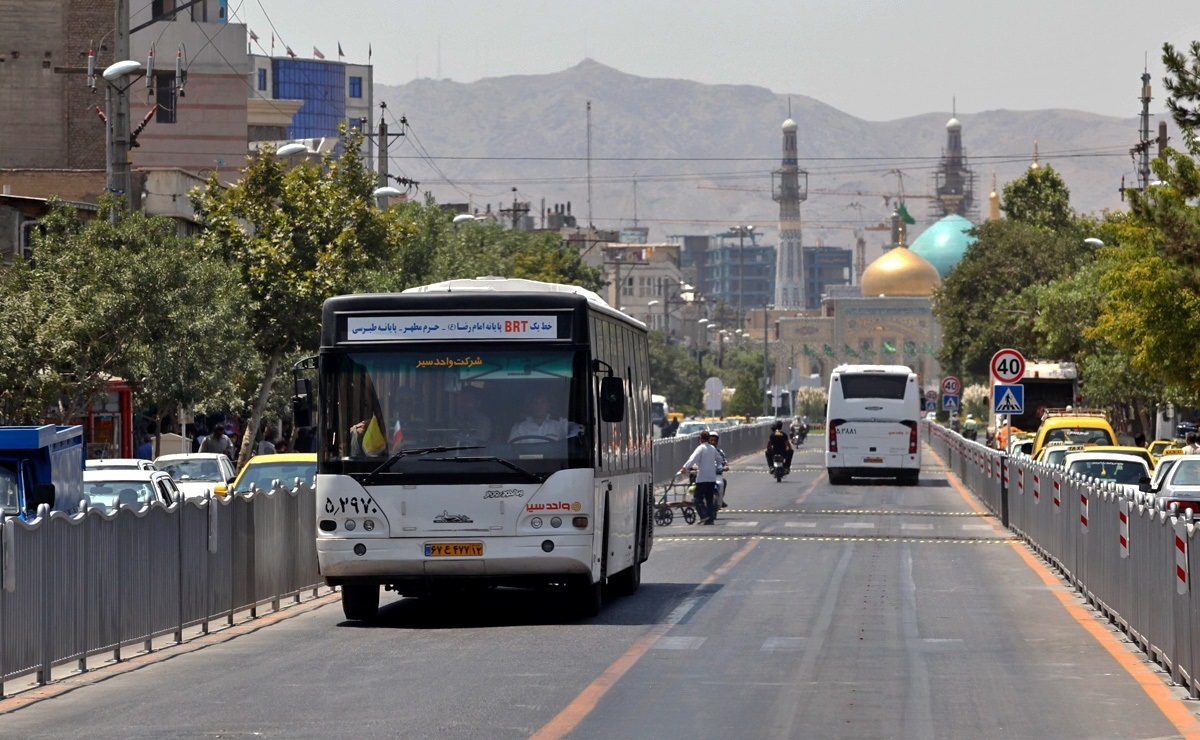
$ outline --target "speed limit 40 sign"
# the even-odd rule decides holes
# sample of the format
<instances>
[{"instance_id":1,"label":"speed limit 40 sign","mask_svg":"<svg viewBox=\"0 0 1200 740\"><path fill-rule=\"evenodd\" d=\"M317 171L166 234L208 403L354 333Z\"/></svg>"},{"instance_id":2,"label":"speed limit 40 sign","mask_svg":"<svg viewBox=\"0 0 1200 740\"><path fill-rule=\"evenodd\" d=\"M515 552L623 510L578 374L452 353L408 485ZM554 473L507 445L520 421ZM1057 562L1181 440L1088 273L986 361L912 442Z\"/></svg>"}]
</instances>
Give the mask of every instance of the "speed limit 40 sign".
<instances>
[{"instance_id":1,"label":"speed limit 40 sign","mask_svg":"<svg viewBox=\"0 0 1200 740\"><path fill-rule=\"evenodd\" d=\"M1026 364L1025 358L1018 350L1005 348L995 353L990 361L990 373L994 382L998 384L1010 384L1019 382L1025 374Z\"/></svg>"},{"instance_id":2,"label":"speed limit 40 sign","mask_svg":"<svg viewBox=\"0 0 1200 740\"><path fill-rule=\"evenodd\" d=\"M942 395L958 395L961 389L961 384L958 378L954 376L947 376L942 379L941 386Z\"/></svg>"}]
</instances>

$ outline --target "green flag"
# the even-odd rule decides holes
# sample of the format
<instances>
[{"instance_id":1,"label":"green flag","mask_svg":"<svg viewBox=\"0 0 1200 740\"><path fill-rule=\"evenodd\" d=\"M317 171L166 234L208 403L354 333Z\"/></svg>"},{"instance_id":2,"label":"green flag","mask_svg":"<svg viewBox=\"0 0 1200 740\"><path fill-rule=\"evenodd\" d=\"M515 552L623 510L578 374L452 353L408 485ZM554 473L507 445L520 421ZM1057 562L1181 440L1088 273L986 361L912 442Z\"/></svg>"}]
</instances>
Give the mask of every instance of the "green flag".
<instances>
[{"instance_id":1,"label":"green flag","mask_svg":"<svg viewBox=\"0 0 1200 740\"><path fill-rule=\"evenodd\" d=\"M807 344L803 344L803 351L804 355L809 356L814 356L814 353Z\"/></svg>"},{"instance_id":2,"label":"green flag","mask_svg":"<svg viewBox=\"0 0 1200 740\"><path fill-rule=\"evenodd\" d=\"M917 350L915 342L909 341L905 341L904 346L904 351L906 356L917 356Z\"/></svg>"},{"instance_id":3,"label":"green flag","mask_svg":"<svg viewBox=\"0 0 1200 740\"><path fill-rule=\"evenodd\" d=\"M887 353L892 354L896 353L896 348L887 342L882 342L883 351Z\"/></svg>"},{"instance_id":4,"label":"green flag","mask_svg":"<svg viewBox=\"0 0 1200 740\"><path fill-rule=\"evenodd\" d=\"M849 344L844 344L844 351L846 355L857 358L860 356Z\"/></svg>"},{"instance_id":5,"label":"green flag","mask_svg":"<svg viewBox=\"0 0 1200 740\"><path fill-rule=\"evenodd\" d=\"M934 355L933 351L929 343L924 343L924 353L928 355Z\"/></svg>"},{"instance_id":6,"label":"green flag","mask_svg":"<svg viewBox=\"0 0 1200 740\"><path fill-rule=\"evenodd\" d=\"M898 205L898 213L900 216L902 222L906 224L914 224L916 223L915 219L910 216L906 209L905 204L901 201Z\"/></svg>"},{"instance_id":7,"label":"green flag","mask_svg":"<svg viewBox=\"0 0 1200 740\"><path fill-rule=\"evenodd\" d=\"M827 344L823 345L823 350L826 355L830 357L835 357L835 353L833 349Z\"/></svg>"}]
</instances>

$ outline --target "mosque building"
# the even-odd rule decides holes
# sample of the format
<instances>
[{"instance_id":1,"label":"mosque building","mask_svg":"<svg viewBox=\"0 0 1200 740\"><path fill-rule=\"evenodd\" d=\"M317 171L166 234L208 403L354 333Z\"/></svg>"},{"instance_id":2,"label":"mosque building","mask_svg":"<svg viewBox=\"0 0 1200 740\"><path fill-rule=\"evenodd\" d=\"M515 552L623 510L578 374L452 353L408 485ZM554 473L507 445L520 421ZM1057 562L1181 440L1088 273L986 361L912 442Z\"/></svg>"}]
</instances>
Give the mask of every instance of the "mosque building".
<instances>
[{"instance_id":1,"label":"mosque building","mask_svg":"<svg viewBox=\"0 0 1200 740\"><path fill-rule=\"evenodd\" d=\"M822 388L827 384L831 370L839 364L892 364L909 366L919 374L923 388L934 388L943 374L935 355L941 344L941 329L932 312L932 294L961 260L975 239L971 236L974 180L962 148L961 123L954 117L947 123L947 143L934 184L935 201L934 216L941 216L909 246L904 244L903 229L891 248L867 267L858 286L832 286L821 298L819 311L800 315L781 313L776 317L775 379L789 378L789 386L800 387L809 375L819 375ZM999 212L994 183L989 204L989 217Z\"/></svg>"}]
</instances>

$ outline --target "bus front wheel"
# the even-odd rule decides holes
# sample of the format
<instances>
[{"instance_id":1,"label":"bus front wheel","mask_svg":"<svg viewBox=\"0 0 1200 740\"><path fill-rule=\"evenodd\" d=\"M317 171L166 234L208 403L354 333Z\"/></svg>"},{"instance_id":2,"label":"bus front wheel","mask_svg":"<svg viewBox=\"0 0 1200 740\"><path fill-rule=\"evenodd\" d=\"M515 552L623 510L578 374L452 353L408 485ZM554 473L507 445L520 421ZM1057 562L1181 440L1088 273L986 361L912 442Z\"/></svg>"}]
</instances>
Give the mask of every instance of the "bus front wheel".
<instances>
[{"instance_id":1,"label":"bus front wheel","mask_svg":"<svg viewBox=\"0 0 1200 740\"><path fill-rule=\"evenodd\" d=\"M349 620L368 621L375 618L378 611L380 596L380 587L375 584L343 584L342 589L342 605L345 618Z\"/></svg>"}]
</instances>

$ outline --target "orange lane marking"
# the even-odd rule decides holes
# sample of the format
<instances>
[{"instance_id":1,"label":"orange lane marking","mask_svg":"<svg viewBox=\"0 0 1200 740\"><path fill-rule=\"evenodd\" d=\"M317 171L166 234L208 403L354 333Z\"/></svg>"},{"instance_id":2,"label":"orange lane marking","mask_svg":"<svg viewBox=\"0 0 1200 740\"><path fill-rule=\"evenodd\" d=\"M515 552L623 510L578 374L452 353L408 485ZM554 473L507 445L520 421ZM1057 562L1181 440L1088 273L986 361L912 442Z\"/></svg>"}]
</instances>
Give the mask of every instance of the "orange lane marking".
<instances>
[{"instance_id":1,"label":"orange lane marking","mask_svg":"<svg viewBox=\"0 0 1200 740\"><path fill-rule=\"evenodd\" d=\"M172 644L149 653L141 653L117 663L108 664L58 680L46 685L30 689L12 697L0 701L0 715L12 713L35 703L60 696L82 687L92 685L139 669L145 666L160 663L174 657L191 653L212 645L223 643L292 617L304 614L334 601L340 595L336 592L283 608L279 611L238 623L215 632L191 638L179 645Z\"/></svg>"},{"instance_id":2,"label":"orange lane marking","mask_svg":"<svg viewBox=\"0 0 1200 740\"><path fill-rule=\"evenodd\" d=\"M1181 699L1177 698L1161 678L1149 669L1140 657L1127 648L1089 612L1073 600L1070 593L1063 586L1061 580L1020 543L1014 542L1011 547L1041 579L1047 586L1058 587L1052 591L1070 615L1105 648L1139 685L1165 716L1185 738L1200 738L1200 722Z\"/></svg>"},{"instance_id":3,"label":"orange lane marking","mask_svg":"<svg viewBox=\"0 0 1200 740\"><path fill-rule=\"evenodd\" d=\"M948 466L937 453L930 448L930 455L936 459L940 466L947 468L946 476L952 487L959 493L970 508L976 513L984 514L993 519L993 515L977 501L969 491L959 481L954 473L950 471ZM1001 531L994 520L992 525L996 528L997 532Z\"/></svg>"},{"instance_id":4,"label":"orange lane marking","mask_svg":"<svg viewBox=\"0 0 1200 740\"><path fill-rule=\"evenodd\" d=\"M629 650L615 661L558 714L532 736L530 740L556 740L572 732L595 707L606 694L640 659L661 638L677 623L669 621L658 625L637 640ZM758 544L757 539L748 542L710 575L694 590L694 594L723 576L749 553Z\"/></svg>"},{"instance_id":5,"label":"orange lane marking","mask_svg":"<svg viewBox=\"0 0 1200 740\"><path fill-rule=\"evenodd\" d=\"M826 477L826 473L822 472L818 476L810 485L801 496L797 499L796 504L802 504L815 489L822 480Z\"/></svg>"}]
</instances>

